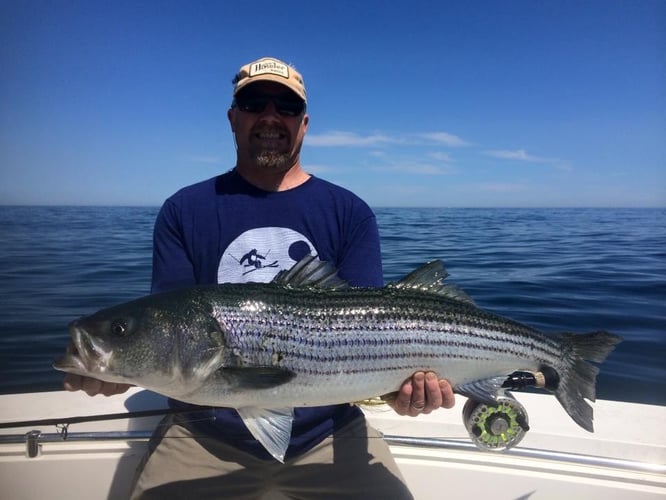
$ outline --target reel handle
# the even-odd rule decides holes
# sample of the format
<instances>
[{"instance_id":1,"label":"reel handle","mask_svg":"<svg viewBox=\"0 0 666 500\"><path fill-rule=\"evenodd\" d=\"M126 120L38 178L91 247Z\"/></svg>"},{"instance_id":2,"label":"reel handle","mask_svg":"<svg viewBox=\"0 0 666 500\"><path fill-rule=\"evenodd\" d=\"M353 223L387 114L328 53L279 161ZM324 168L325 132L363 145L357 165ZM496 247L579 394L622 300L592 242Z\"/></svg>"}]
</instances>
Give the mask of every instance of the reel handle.
<instances>
[{"instance_id":1,"label":"reel handle","mask_svg":"<svg viewBox=\"0 0 666 500\"><path fill-rule=\"evenodd\" d=\"M496 404L492 405L480 402L473 399L468 399L463 409L463 421L470 437L476 446L484 450L499 451L505 451L518 444L529 429L528 418L526 410L510 393L503 391L496 397Z\"/></svg>"}]
</instances>

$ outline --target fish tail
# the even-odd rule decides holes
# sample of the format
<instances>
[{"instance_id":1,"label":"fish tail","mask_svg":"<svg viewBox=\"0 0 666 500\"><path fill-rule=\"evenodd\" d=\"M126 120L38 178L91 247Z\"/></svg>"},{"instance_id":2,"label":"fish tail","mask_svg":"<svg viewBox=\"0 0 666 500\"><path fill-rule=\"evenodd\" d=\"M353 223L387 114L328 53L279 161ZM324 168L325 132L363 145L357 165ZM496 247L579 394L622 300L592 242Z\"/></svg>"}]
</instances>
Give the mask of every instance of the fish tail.
<instances>
[{"instance_id":1,"label":"fish tail","mask_svg":"<svg viewBox=\"0 0 666 500\"><path fill-rule=\"evenodd\" d=\"M600 368L588 362L602 363L618 343L622 341L622 337L606 332L601 331L586 334L576 334L566 333L561 335L562 351L562 357L555 379L560 378L550 388L554 393L557 399L575 422L589 432L593 432L593 409L585 400L596 401L596 378Z\"/></svg>"}]
</instances>

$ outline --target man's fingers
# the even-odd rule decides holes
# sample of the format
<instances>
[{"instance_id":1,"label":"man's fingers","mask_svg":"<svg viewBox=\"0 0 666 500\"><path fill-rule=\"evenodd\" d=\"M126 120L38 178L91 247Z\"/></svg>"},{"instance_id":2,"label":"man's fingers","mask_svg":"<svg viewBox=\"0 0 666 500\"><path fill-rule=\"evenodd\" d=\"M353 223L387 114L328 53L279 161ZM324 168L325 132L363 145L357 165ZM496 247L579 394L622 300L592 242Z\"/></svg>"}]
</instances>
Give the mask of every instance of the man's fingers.
<instances>
[{"instance_id":1,"label":"man's fingers","mask_svg":"<svg viewBox=\"0 0 666 500\"><path fill-rule=\"evenodd\" d=\"M84 377L83 382L82 389L90 396L94 396L100 393L102 388L102 381L92 378L88 377Z\"/></svg>"},{"instance_id":2,"label":"man's fingers","mask_svg":"<svg viewBox=\"0 0 666 500\"><path fill-rule=\"evenodd\" d=\"M82 376L69 373L68 372L65 376L63 383L65 390L73 392L73 391L77 391L82 389L83 378Z\"/></svg>"},{"instance_id":3,"label":"man's fingers","mask_svg":"<svg viewBox=\"0 0 666 500\"><path fill-rule=\"evenodd\" d=\"M433 372L428 372L425 376L425 394L427 405L422 409L422 413L428 414L434 410L440 408L442 405L442 391L441 391L437 375Z\"/></svg>"},{"instance_id":4,"label":"man's fingers","mask_svg":"<svg viewBox=\"0 0 666 500\"><path fill-rule=\"evenodd\" d=\"M423 412L426 406L425 381L425 372L416 372L412 378L412 392L409 413L410 415L415 416Z\"/></svg>"},{"instance_id":5,"label":"man's fingers","mask_svg":"<svg viewBox=\"0 0 666 500\"><path fill-rule=\"evenodd\" d=\"M396 412L400 415L416 416L420 414L427 414L440 407L451 408L454 406L455 402L454 394L451 386L447 380L439 380L437 374L433 372L416 372L411 378L406 380L400 388L397 396L391 405Z\"/></svg>"},{"instance_id":6,"label":"man's fingers","mask_svg":"<svg viewBox=\"0 0 666 500\"><path fill-rule=\"evenodd\" d=\"M450 384L447 380L439 380L438 383L442 400L441 406L448 409L453 408L455 404L455 398L453 390Z\"/></svg>"},{"instance_id":7,"label":"man's fingers","mask_svg":"<svg viewBox=\"0 0 666 500\"><path fill-rule=\"evenodd\" d=\"M90 396L101 394L105 396L108 396L125 393L132 385L128 384L106 382L93 378L67 373L64 378L63 385L65 390L72 392L82 390L86 392Z\"/></svg>"},{"instance_id":8,"label":"man's fingers","mask_svg":"<svg viewBox=\"0 0 666 500\"><path fill-rule=\"evenodd\" d=\"M409 415L412 396L412 383L411 379L407 379L403 384L400 389L396 398L392 405L395 411L400 415Z\"/></svg>"},{"instance_id":9,"label":"man's fingers","mask_svg":"<svg viewBox=\"0 0 666 500\"><path fill-rule=\"evenodd\" d=\"M132 386L128 384L114 383L104 383L102 388L102 392L100 392L106 396L109 396L124 393Z\"/></svg>"}]
</instances>

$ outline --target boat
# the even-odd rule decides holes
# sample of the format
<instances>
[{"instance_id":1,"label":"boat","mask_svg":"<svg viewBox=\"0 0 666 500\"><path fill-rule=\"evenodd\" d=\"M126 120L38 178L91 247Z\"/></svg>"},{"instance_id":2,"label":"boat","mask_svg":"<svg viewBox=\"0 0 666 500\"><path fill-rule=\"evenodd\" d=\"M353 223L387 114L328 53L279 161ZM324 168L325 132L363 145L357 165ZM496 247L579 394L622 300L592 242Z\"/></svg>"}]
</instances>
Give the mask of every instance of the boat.
<instances>
[{"instance_id":1,"label":"boat","mask_svg":"<svg viewBox=\"0 0 666 500\"><path fill-rule=\"evenodd\" d=\"M521 393L515 395L529 415L530 429L516 446L503 452L481 450L472 441L460 413L466 398L458 396L455 410L441 410L414 418L399 416L390 410L371 406L363 409L370 422L383 433L408 484L417 500L449 498L538 499L566 498L604 499L666 499L666 406L600 400L594 404L595 432L589 433L579 428L562 409L554 397L545 394ZM85 393L61 391L0 395L0 470L1 498L8 500L29 500L53 498L114 500L127 498L137 465L147 449L148 439L167 406L165 397L139 388L133 388L127 393L110 397L89 397Z\"/></svg>"}]
</instances>

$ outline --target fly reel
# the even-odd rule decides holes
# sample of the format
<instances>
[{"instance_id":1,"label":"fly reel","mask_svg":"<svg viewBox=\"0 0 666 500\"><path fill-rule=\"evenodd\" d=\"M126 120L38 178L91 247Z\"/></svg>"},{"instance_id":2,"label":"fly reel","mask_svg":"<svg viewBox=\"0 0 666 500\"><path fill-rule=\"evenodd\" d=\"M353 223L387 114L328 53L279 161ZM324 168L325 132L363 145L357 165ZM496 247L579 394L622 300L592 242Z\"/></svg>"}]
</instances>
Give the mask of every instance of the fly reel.
<instances>
[{"instance_id":1,"label":"fly reel","mask_svg":"<svg viewBox=\"0 0 666 500\"><path fill-rule=\"evenodd\" d=\"M468 399L463 409L463 421L471 439L478 447L485 450L502 451L509 449L519 443L529 429L527 414L524 407L508 392L501 392L496 399L496 404L489 404L480 402L473 399Z\"/></svg>"}]
</instances>

